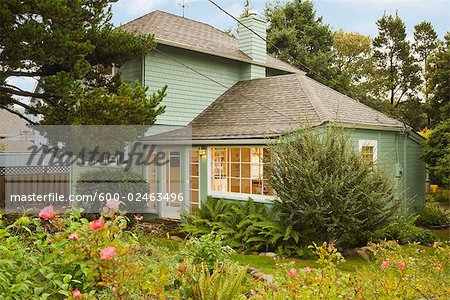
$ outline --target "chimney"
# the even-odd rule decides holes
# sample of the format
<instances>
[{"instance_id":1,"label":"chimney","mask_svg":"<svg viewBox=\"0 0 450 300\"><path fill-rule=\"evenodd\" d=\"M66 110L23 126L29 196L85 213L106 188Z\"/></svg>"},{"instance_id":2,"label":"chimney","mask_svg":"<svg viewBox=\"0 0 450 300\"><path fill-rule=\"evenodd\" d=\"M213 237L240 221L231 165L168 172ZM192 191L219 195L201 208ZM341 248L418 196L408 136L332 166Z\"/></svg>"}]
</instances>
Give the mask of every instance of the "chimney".
<instances>
[{"instance_id":1,"label":"chimney","mask_svg":"<svg viewBox=\"0 0 450 300\"><path fill-rule=\"evenodd\" d=\"M254 62L260 64L266 64L266 58L266 21L259 17L256 12L251 11L248 16L240 19L243 25L238 24L239 49L250 57L251 57ZM245 79L251 79L265 77L265 68L261 66L251 65L249 68L249 76L245 76Z\"/></svg>"}]
</instances>

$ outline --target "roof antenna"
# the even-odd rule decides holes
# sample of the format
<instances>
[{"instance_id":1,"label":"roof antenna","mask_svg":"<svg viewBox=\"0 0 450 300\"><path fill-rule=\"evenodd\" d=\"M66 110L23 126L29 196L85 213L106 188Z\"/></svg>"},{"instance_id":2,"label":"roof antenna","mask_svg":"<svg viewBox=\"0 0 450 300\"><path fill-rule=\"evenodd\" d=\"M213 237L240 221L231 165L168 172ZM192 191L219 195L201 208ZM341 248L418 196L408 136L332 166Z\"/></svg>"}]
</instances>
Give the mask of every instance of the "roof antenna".
<instances>
[{"instance_id":1,"label":"roof antenna","mask_svg":"<svg viewBox=\"0 0 450 300\"><path fill-rule=\"evenodd\" d=\"M180 0L182 1L177 4L182 7L182 16L184 19L185 15L185 8L188 6L187 1L188 0Z\"/></svg>"}]
</instances>

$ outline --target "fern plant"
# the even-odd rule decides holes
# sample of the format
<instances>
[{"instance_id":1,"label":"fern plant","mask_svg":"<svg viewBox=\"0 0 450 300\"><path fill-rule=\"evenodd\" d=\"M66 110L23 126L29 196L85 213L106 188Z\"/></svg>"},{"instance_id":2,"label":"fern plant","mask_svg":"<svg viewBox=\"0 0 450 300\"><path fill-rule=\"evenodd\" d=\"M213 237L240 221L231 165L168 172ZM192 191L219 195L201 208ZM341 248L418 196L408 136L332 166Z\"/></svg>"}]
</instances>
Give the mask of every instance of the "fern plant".
<instances>
[{"instance_id":1,"label":"fern plant","mask_svg":"<svg viewBox=\"0 0 450 300\"><path fill-rule=\"evenodd\" d=\"M301 237L289 224L285 224L280 220L280 216L278 208L260 203L256 203L251 199L245 202L220 199L215 199L210 197L202 204L202 208L193 214L185 214L183 218L182 231L195 237L204 235L214 232L222 238L223 242L237 250L246 252L253 251L276 251L280 254L293 254L300 255L304 252L299 246Z\"/></svg>"},{"instance_id":2,"label":"fern plant","mask_svg":"<svg viewBox=\"0 0 450 300\"><path fill-rule=\"evenodd\" d=\"M243 287L243 280L246 274L246 269L235 264L231 264L225 263L226 264L217 265L211 274L206 264L202 264L198 277L198 281L192 285L192 300L229 300L246 299L241 294Z\"/></svg>"}]
</instances>

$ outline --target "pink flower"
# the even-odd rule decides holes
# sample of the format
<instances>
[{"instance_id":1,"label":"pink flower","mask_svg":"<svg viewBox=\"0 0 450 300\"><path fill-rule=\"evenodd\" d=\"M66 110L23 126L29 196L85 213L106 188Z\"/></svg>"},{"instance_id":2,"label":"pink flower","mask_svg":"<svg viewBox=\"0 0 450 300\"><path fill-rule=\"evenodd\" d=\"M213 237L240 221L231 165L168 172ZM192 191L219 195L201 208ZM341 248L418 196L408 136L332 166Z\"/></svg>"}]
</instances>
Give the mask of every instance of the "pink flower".
<instances>
[{"instance_id":1,"label":"pink flower","mask_svg":"<svg viewBox=\"0 0 450 300\"><path fill-rule=\"evenodd\" d=\"M141 215L134 215L134 219L138 221L142 221L143 220L143 216Z\"/></svg>"},{"instance_id":2,"label":"pink flower","mask_svg":"<svg viewBox=\"0 0 450 300\"><path fill-rule=\"evenodd\" d=\"M119 208L120 203L121 202L116 199L109 199L106 204L106 207L112 210L115 210L118 206Z\"/></svg>"},{"instance_id":3,"label":"pink flower","mask_svg":"<svg viewBox=\"0 0 450 300\"><path fill-rule=\"evenodd\" d=\"M72 296L75 298L82 298L82 293L77 289L72 291Z\"/></svg>"},{"instance_id":4,"label":"pink flower","mask_svg":"<svg viewBox=\"0 0 450 300\"><path fill-rule=\"evenodd\" d=\"M308 274L310 274L312 270L311 268L307 266L307 267L304 268L304 271Z\"/></svg>"},{"instance_id":5,"label":"pink flower","mask_svg":"<svg viewBox=\"0 0 450 300\"><path fill-rule=\"evenodd\" d=\"M399 269L402 270L405 268L405 263L403 262L398 262L397 264Z\"/></svg>"},{"instance_id":6,"label":"pink flower","mask_svg":"<svg viewBox=\"0 0 450 300\"><path fill-rule=\"evenodd\" d=\"M94 230L98 230L103 228L105 221L102 219L97 219L99 220L92 221L90 224L90 229Z\"/></svg>"},{"instance_id":7,"label":"pink flower","mask_svg":"<svg viewBox=\"0 0 450 300\"><path fill-rule=\"evenodd\" d=\"M295 268L291 268L288 272L288 275L292 277L296 276L297 270Z\"/></svg>"},{"instance_id":8,"label":"pink flower","mask_svg":"<svg viewBox=\"0 0 450 300\"><path fill-rule=\"evenodd\" d=\"M68 240L69 239L77 241L79 240L79 237L77 233L75 232L73 233L68 236Z\"/></svg>"},{"instance_id":9,"label":"pink flower","mask_svg":"<svg viewBox=\"0 0 450 300\"><path fill-rule=\"evenodd\" d=\"M100 250L100 260L112 260L114 258L115 252L116 251L114 246L109 246L105 248Z\"/></svg>"},{"instance_id":10,"label":"pink flower","mask_svg":"<svg viewBox=\"0 0 450 300\"><path fill-rule=\"evenodd\" d=\"M381 267L385 269L389 268L390 264L388 263L390 262L384 261L381 263Z\"/></svg>"},{"instance_id":11,"label":"pink flower","mask_svg":"<svg viewBox=\"0 0 450 300\"><path fill-rule=\"evenodd\" d=\"M424 249L422 249L418 251L421 253L424 254L426 253L426 250Z\"/></svg>"},{"instance_id":12,"label":"pink flower","mask_svg":"<svg viewBox=\"0 0 450 300\"><path fill-rule=\"evenodd\" d=\"M38 216L43 219L48 220L52 218L56 213L53 210L53 206L51 205L48 206L43 208L40 212Z\"/></svg>"}]
</instances>

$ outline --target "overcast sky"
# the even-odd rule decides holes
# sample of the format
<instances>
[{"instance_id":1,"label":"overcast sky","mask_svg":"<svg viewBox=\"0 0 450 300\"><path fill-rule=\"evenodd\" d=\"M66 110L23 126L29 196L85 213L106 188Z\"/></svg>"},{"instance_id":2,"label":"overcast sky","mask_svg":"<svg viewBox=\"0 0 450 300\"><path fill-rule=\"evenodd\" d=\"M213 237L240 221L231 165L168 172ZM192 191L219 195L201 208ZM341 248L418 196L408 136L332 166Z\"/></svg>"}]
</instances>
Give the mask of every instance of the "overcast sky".
<instances>
[{"instance_id":1,"label":"overcast sky","mask_svg":"<svg viewBox=\"0 0 450 300\"><path fill-rule=\"evenodd\" d=\"M314 0L314 5L319 16L323 16L324 22L330 24L334 30L342 29L375 36L377 32L376 22L384 13L395 14L396 9L407 26L408 34L412 38L413 26L424 20L430 21L433 25L441 38L450 30L450 0ZM114 16L113 21L115 25L120 25L154 10L165 11L182 16L181 0L119 0L113 7ZM219 10L206 0L186 0L185 17L210 24L220 29L227 29L234 25L234 21ZM220 5L235 16L239 16L242 11L244 0L214 0ZM272 3L277 0L251 0L251 6L261 14L262 14L267 3Z\"/></svg>"}]
</instances>

